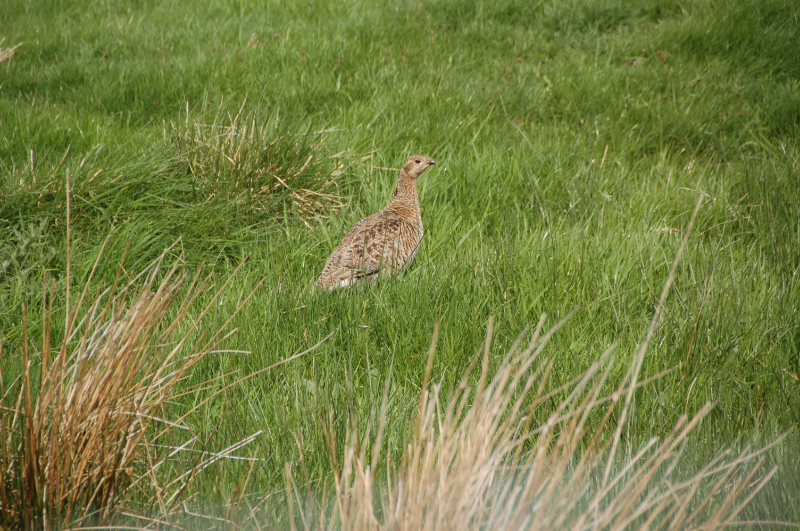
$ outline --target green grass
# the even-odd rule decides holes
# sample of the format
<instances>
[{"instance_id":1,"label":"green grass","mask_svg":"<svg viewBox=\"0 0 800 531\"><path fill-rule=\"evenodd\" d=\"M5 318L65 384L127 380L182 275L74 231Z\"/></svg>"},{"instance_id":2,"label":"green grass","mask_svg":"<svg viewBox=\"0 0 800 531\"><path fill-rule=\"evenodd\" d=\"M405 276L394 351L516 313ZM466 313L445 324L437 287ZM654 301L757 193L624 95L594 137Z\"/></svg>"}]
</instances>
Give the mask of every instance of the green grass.
<instances>
[{"instance_id":1,"label":"green grass","mask_svg":"<svg viewBox=\"0 0 800 531\"><path fill-rule=\"evenodd\" d=\"M190 270L211 262L221 284L227 270L251 256L212 316L221 324L260 279L266 283L230 325L239 329L225 348L250 352L208 356L186 386L235 370L250 373L309 347L333 331L335 336L306 357L229 389L191 419L208 449L219 449L262 429L249 451L262 459L248 484L254 495L284 488L284 463L299 464L298 438L311 481L330 479L330 457L316 418L331 409L342 438L350 412L364 426L392 375L388 446L403 442L418 397L434 323L442 320L433 379L456 383L484 338L487 318L495 316L497 352L504 352L525 326L546 312L550 325L579 305L580 311L550 344L555 383L569 381L616 341L620 379L646 329L698 194L706 197L665 309L665 319L645 359L644 376L679 368L641 391L626 439L631 448L668 431L680 414L697 412L708 400L717 405L694 436L697 467L725 447L793 432L767 459L781 468L742 518L800 521L800 440L795 432L800 419L800 183L800 7L790 0L522 2L395 1L382 8L360 0L330 3L314 0L301 3L215 1L190 7L178 2L9 2L0 12L0 36L9 45L24 43L0 68L0 322L5 384L17 375L22 301L32 308L31 336L37 338L44 271L57 282L56 323L63 321L66 262L65 175L69 169L72 189L72 268L79 288L108 236L97 285L111 283L124 254L126 271L138 271L176 240ZM403 277L364 288L320 294L311 287L328 255L351 224L388 202L401 161L419 151L440 162L419 180L426 235L413 268ZM249 462L230 462L200 477L195 487L209 508L228 499L247 473ZM306 209L291 192L314 187L343 198ZM203 399L200 393L171 406L178 412ZM214 135L234 131L227 144ZM272 175L292 180L278 187Z\"/></svg>"}]
</instances>

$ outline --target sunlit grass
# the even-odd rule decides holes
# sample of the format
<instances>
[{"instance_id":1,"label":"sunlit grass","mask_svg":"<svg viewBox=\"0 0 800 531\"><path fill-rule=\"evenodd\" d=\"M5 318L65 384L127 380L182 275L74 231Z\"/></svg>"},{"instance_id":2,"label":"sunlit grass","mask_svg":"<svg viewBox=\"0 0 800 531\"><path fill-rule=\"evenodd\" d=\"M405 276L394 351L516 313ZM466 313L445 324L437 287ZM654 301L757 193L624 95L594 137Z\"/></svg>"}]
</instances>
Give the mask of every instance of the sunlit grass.
<instances>
[{"instance_id":1,"label":"sunlit grass","mask_svg":"<svg viewBox=\"0 0 800 531\"><path fill-rule=\"evenodd\" d=\"M221 326L262 278L265 283L230 324L240 330L224 346L236 353L215 353L194 366L186 387L219 376L219 386L171 404L179 413L231 382L230 372L252 373L335 334L312 354L231 388L186 419L204 433L206 450L218 451L262 429L249 455L262 461L228 463L197 479L198 503L216 512L246 487L253 497L285 487L285 464L300 462L299 437L310 484L330 479L332 461L317 419L333 411L334 436L343 448L349 423L378 425L371 413L392 374L384 439L397 463L422 391L425 361L435 321L442 323L430 378L441 383L444 403L483 340L486 320L494 315L496 352L507 352L521 330L547 312L550 325L577 307L574 319L549 342L553 385L559 386L587 370L614 341L618 352L607 381L610 389L619 385L650 318L698 195L705 198L664 310L664 320L643 362L642 377L674 370L637 393L634 413L621 436L630 449L671 432L677 419L715 404L695 433L684 462L699 468L724 447L768 442L800 423L800 375L798 121L800 102L797 5L787 0L740 2L497 2L291 3L217 1L189 8L179 3L11 3L0 11L0 40L21 45L0 67L0 331L5 381L21 373L22 304L28 302L30 337L41 337L44 270L54 282L53 338L63 337L66 279L65 172L71 172L75 285L83 286L109 234L94 286L112 284L124 255L125 272L140 271L180 237L174 253L192 273L205 261L216 287L233 267L251 257L209 314ZM354 221L386 205L394 188L397 167L411 152L428 154L440 163L419 181L425 236L413 268L397 280L343 292L317 293L311 288L327 256ZM780 467L773 480L740 518L800 520L791 500L800 495L797 436L792 434L766 458ZM42 360L33 358L32 375L36 379Z\"/></svg>"}]
</instances>

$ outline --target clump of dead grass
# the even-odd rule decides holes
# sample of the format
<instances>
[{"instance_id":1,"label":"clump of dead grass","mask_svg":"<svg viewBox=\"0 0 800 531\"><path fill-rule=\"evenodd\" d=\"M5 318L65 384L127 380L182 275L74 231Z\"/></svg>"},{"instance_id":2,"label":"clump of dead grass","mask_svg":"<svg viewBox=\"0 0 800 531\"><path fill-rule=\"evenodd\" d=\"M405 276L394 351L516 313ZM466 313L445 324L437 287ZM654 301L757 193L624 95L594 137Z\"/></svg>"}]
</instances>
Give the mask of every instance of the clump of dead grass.
<instances>
[{"instance_id":1,"label":"clump of dead grass","mask_svg":"<svg viewBox=\"0 0 800 531\"><path fill-rule=\"evenodd\" d=\"M174 126L177 151L196 180L198 190L208 199L221 198L251 205L255 211L281 212L281 202L288 199L296 212L303 218L313 218L343 206L342 198L336 194L336 177L341 174L343 165L336 162L343 154L328 155L326 141L335 129L309 130L304 133L289 133L277 117L265 119L253 112L244 113L246 100L237 114L218 113L211 124L190 122L188 107L186 123L182 127Z\"/></svg>"},{"instance_id":2,"label":"clump of dead grass","mask_svg":"<svg viewBox=\"0 0 800 531\"><path fill-rule=\"evenodd\" d=\"M359 440L364 440L352 426L340 469L335 471L332 500L303 499L287 470L291 528L314 529L382 530L565 529L717 529L732 523L737 514L775 471L760 471L762 461L750 447L735 455L724 451L700 470L684 478L679 469L693 430L712 407L708 405L693 418L680 417L668 437L654 439L627 455L618 455L623 436L610 422L631 409L626 397L649 381L636 382L633 369L613 393L603 396L613 360L610 350L590 368L567 385L556 387L549 382L553 364L543 358L543 349L558 326L542 335L543 316L526 346L520 338L500 364L493 377L487 378L492 327L490 321L478 386L469 386L470 373L465 374L447 402L442 400L440 384L424 389L414 427L400 464L380 464L383 427L391 421L386 416L386 394L381 409L381 427L371 449L362 450ZM542 424L532 421L550 408ZM379 477L374 469L386 469L386 475Z\"/></svg>"},{"instance_id":3,"label":"clump of dead grass","mask_svg":"<svg viewBox=\"0 0 800 531\"><path fill-rule=\"evenodd\" d=\"M3 528L48 529L107 523L133 509L133 502L168 513L196 470L190 466L188 472L165 483L158 468L185 448L190 447L197 438L186 435L187 442L160 459L158 444L169 432L171 441L176 432L192 433L182 420L164 418L165 404L174 397L176 386L200 360L216 349L229 334L220 329L204 329L203 318L228 284L229 278L200 313L190 312L201 293L208 289L211 276L188 275L178 261L170 268L163 267L167 252L133 279L120 282L122 266L112 287L90 294L91 277L75 306L67 304L66 333L59 345L53 345L53 283L44 282L43 325L38 349L31 351L34 340L28 336L27 308L23 307L23 335L19 350L24 370L19 378L6 387L0 371L3 413L0 417L0 524Z\"/></svg>"}]
</instances>

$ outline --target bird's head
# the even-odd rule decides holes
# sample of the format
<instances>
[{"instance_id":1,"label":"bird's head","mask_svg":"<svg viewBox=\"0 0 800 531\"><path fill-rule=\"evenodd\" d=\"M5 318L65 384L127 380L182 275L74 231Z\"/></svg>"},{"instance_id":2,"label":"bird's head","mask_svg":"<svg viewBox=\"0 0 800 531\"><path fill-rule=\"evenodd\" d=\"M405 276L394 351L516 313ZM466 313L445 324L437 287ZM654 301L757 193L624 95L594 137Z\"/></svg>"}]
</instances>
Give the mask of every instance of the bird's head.
<instances>
[{"instance_id":1,"label":"bird's head","mask_svg":"<svg viewBox=\"0 0 800 531\"><path fill-rule=\"evenodd\" d=\"M406 160L402 167L401 173L404 173L410 177L416 178L426 169L430 166L437 163L429 157L422 155L413 155Z\"/></svg>"}]
</instances>

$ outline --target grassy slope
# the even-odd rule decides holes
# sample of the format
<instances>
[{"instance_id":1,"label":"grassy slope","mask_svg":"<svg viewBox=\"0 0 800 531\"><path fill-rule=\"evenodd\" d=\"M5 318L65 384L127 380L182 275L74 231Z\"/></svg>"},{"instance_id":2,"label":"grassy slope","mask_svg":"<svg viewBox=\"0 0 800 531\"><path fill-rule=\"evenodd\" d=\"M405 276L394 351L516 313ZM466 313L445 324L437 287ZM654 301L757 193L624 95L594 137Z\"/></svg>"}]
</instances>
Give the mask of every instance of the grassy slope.
<instances>
[{"instance_id":1,"label":"grassy slope","mask_svg":"<svg viewBox=\"0 0 800 531\"><path fill-rule=\"evenodd\" d=\"M213 3L188 10L179 2L10 3L0 14L6 45L24 41L13 62L0 64L0 263L0 327L7 343L17 345L21 301L41 301L41 264L58 280L65 274L64 173L68 167L74 185L75 267L85 279L105 237L111 234L100 275L112 276L128 244L127 270L135 270L180 236L190 270L209 260L219 275L250 253L253 257L213 315L219 322L262 277L266 284L233 324L241 330L227 345L252 354L220 354L194 376L197 382L238 368L250 373L312 344L334 330L337 335L313 354L226 392L193 421L216 449L264 428L254 454L266 460L251 485L263 491L282 487L283 463L299 459L293 432L303 439L309 473L318 478L331 468L312 412L324 414L330 403L342 432L348 415L347 373L351 374L354 415L364 424L390 370L396 424L390 427L389 444L401 442L422 378L422 365L436 318L443 324L433 376L448 383L458 378L482 340L488 315L498 320L497 348L503 349L543 311L557 320L578 304L582 309L550 346L556 382L567 381L615 341L622 368L641 339L699 190L707 197L668 304L666 318L646 361L645 374L682 367L639 393L631 445L669 430L677 416L714 400L719 405L697 434L698 463L721 447L761 433L766 440L800 422L800 331L798 271L800 264L800 196L797 179L800 70L798 7L790 1L651 3L606 1L546 3L500 1L475 3L401 2L379 9L369 2ZM427 235L413 269L403 279L340 293L315 293L310 287L329 252L354 220L383 206L392 192L398 164L412 151L431 155L440 162L419 183ZM348 199L345 209L302 223L284 194L258 196L208 148L187 151L183 140L192 123L229 123L242 108L240 122L265 127L245 153L250 167L299 168L310 153L315 163L299 174L298 186L336 174L332 190ZM787 501L799 493L796 436L771 457L783 466L778 478L748 516L800 519ZM208 498L226 497L246 469L231 465L199 485ZM3 373L19 371L13 356L5 355ZM259 149L279 138L278 149Z\"/></svg>"}]
</instances>

